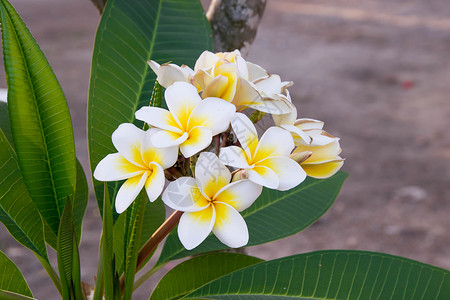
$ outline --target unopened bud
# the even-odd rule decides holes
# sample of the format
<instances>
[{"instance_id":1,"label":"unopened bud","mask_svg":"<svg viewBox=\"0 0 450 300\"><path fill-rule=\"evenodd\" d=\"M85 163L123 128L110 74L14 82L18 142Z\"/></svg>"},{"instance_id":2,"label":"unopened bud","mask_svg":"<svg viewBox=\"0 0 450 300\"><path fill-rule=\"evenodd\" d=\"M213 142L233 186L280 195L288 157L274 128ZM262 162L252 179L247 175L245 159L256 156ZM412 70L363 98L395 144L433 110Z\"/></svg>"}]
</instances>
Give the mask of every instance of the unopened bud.
<instances>
[{"instance_id":1,"label":"unopened bud","mask_svg":"<svg viewBox=\"0 0 450 300\"><path fill-rule=\"evenodd\" d=\"M289 157L295 161L300 164L305 161L310 157L311 157L312 153L311 151L304 151L302 152L296 152L292 153Z\"/></svg>"},{"instance_id":2,"label":"unopened bud","mask_svg":"<svg viewBox=\"0 0 450 300\"><path fill-rule=\"evenodd\" d=\"M232 181L233 182L237 181L242 180L248 179L249 175L247 170L244 169L240 169L235 172L233 176Z\"/></svg>"}]
</instances>

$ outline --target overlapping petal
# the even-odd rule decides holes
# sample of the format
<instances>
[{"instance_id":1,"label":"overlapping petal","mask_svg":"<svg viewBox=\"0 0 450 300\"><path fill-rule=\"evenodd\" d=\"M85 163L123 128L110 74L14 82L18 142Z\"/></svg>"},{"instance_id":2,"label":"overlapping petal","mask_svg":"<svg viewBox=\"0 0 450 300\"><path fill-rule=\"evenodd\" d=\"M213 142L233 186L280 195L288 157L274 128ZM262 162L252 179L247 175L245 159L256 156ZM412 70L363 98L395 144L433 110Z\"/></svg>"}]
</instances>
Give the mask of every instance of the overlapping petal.
<instances>
[{"instance_id":1,"label":"overlapping petal","mask_svg":"<svg viewBox=\"0 0 450 300\"><path fill-rule=\"evenodd\" d=\"M273 156L259 162L258 166L264 166L270 169L275 172L279 180L279 186L275 189L282 191L288 190L296 186L305 180L306 176L306 173L298 163L288 157L277 156Z\"/></svg>"},{"instance_id":2,"label":"overlapping petal","mask_svg":"<svg viewBox=\"0 0 450 300\"><path fill-rule=\"evenodd\" d=\"M201 211L195 212L185 212L181 217L178 227L178 235L183 246L188 250L190 250L196 247L202 242L203 242L213 229L216 218L216 214L215 209L213 205L209 205L208 207Z\"/></svg>"},{"instance_id":3,"label":"overlapping petal","mask_svg":"<svg viewBox=\"0 0 450 300\"><path fill-rule=\"evenodd\" d=\"M168 88L165 93L165 99L170 112L176 121L177 119L181 125L181 129L186 129L189 118L193 110L202 100L198 93L196 88L190 84L183 82L176 82Z\"/></svg>"},{"instance_id":4,"label":"overlapping petal","mask_svg":"<svg viewBox=\"0 0 450 300\"><path fill-rule=\"evenodd\" d=\"M257 165L251 169L247 170L248 172L248 179L260 185L273 189L277 189L280 185L280 181L276 173L271 169L265 166L259 165Z\"/></svg>"},{"instance_id":5,"label":"overlapping petal","mask_svg":"<svg viewBox=\"0 0 450 300\"><path fill-rule=\"evenodd\" d=\"M218 191L214 197L215 202L216 201L225 203L231 206L235 209L240 212L246 209L252 205L255 200L259 197L262 191L262 186L255 183L249 180L239 180L241 181L234 182L227 185Z\"/></svg>"},{"instance_id":6,"label":"overlapping petal","mask_svg":"<svg viewBox=\"0 0 450 300\"><path fill-rule=\"evenodd\" d=\"M212 139L212 133L211 128L199 126L191 128L188 134L188 138L180 145L180 150L184 157L188 158L199 152L207 147L211 143Z\"/></svg>"},{"instance_id":7,"label":"overlapping petal","mask_svg":"<svg viewBox=\"0 0 450 300\"><path fill-rule=\"evenodd\" d=\"M161 130L157 130L159 131L152 135L151 139L153 144L158 147L163 148L177 146L183 143L188 139L189 135L187 132L181 133L176 133L171 131Z\"/></svg>"},{"instance_id":8,"label":"overlapping petal","mask_svg":"<svg viewBox=\"0 0 450 300\"><path fill-rule=\"evenodd\" d=\"M226 165L237 168L245 168L245 169L250 167L247 161L247 159L246 154L242 148L235 146L228 146L230 147L221 148L219 157L220 161L224 163Z\"/></svg>"},{"instance_id":9,"label":"overlapping petal","mask_svg":"<svg viewBox=\"0 0 450 300\"><path fill-rule=\"evenodd\" d=\"M252 158L255 151L259 141L255 126L253 124L248 117L241 113L236 113L234 117L231 121L231 125L234 132L237 138L245 152L248 158Z\"/></svg>"},{"instance_id":10,"label":"overlapping petal","mask_svg":"<svg viewBox=\"0 0 450 300\"><path fill-rule=\"evenodd\" d=\"M197 161L195 171L195 177L200 187L203 192L209 199L213 199L214 196L218 191L229 183L231 179L231 173L219 159L216 155L210 152L202 152Z\"/></svg>"},{"instance_id":11,"label":"overlapping petal","mask_svg":"<svg viewBox=\"0 0 450 300\"><path fill-rule=\"evenodd\" d=\"M257 147L253 158L253 162L257 162L263 159L273 156L289 156L289 155L295 147L293 139L290 133L282 128L276 127L271 127L265 131L260 140Z\"/></svg>"},{"instance_id":12,"label":"overlapping petal","mask_svg":"<svg viewBox=\"0 0 450 300\"><path fill-rule=\"evenodd\" d=\"M140 175L145 171L141 168L131 163L127 160L119 153L112 154L108 154L104 159L102 159L99 163L95 169L93 176L96 180L103 181L114 181L121 180Z\"/></svg>"},{"instance_id":13,"label":"overlapping petal","mask_svg":"<svg viewBox=\"0 0 450 300\"><path fill-rule=\"evenodd\" d=\"M150 173L145 183L145 187L149 200L149 201L154 202L161 194L163 190L165 183L165 178L164 171L163 167L158 164L159 163L152 162L149 167L150 171L149 173Z\"/></svg>"},{"instance_id":14,"label":"overlapping petal","mask_svg":"<svg viewBox=\"0 0 450 300\"><path fill-rule=\"evenodd\" d=\"M144 140L145 132L141 130L132 124L128 123L125 123L120 125L112 134L112 140L113 144L120 154L124 157L130 162L140 167L144 167L144 162L142 161L141 150L142 145Z\"/></svg>"},{"instance_id":15,"label":"overlapping petal","mask_svg":"<svg viewBox=\"0 0 450 300\"><path fill-rule=\"evenodd\" d=\"M210 201L203 195L198 186L197 182L194 178L190 177L181 177L174 181L169 183L162 196L163 202L168 206L176 210L187 212L191 212L200 211L206 208L210 205Z\"/></svg>"},{"instance_id":16,"label":"overlapping petal","mask_svg":"<svg viewBox=\"0 0 450 300\"><path fill-rule=\"evenodd\" d=\"M224 131L228 129L231 120L235 114L235 106L221 99L217 98L206 98L199 103L193 110L190 116L188 124L188 128L190 129L197 126L200 126L208 128L211 130L213 136Z\"/></svg>"},{"instance_id":17,"label":"overlapping petal","mask_svg":"<svg viewBox=\"0 0 450 300\"><path fill-rule=\"evenodd\" d=\"M181 135L183 132L178 121L174 118L170 112L164 109L157 107L152 107L144 106L135 112L136 119L140 120L145 122L151 126L155 127L176 133Z\"/></svg>"},{"instance_id":18,"label":"overlapping petal","mask_svg":"<svg viewBox=\"0 0 450 300\"><path fill-rule=\"evenodd\" d=\"M174 165L177 160L178 156L178 147L176 146L163 148L159 147L155 147L152 142L152 138L154 134L155 134L161 131L155 128L151 128L145 132L144 142L141 151L142 159L145 165L148 166L153 162L157 163L164 169L169 168Z\"/></svg>"},{"instance_id":19,"label":"overlapping petal","mask_svg":"<svg viewBox=\"0 0 450 300\"><path fill-rule=\"evenodd\" d=\"M248 242L249 238L248 229L246 224L242 216L230 205L218 201L215 205L215 221L213 229L212 228L213 232L221 242L230 247L235 248L245 246Z\"/></svg>"},{"instance_id":20,"label":"overlapping petal","mask_svg":"<svg viewBox=\"0 0 450 300\"><path fill-rule=\"evenodd\" d=\"M120 214L126 210L138 195L144 186L150 172L144 172L142 175L129 178L123 183L118 192L116 197L115 204L116 211Z\"/></svg>"}]
</instances>

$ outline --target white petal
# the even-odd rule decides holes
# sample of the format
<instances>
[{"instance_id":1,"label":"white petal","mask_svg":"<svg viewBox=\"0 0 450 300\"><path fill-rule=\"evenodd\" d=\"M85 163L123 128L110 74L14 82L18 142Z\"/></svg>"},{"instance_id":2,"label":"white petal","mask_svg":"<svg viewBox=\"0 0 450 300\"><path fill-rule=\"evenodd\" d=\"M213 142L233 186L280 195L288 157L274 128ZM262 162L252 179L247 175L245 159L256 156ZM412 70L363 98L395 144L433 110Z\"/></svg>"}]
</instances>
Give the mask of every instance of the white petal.
<instances>
[{"instance_id":1,"label":"white petal","mask_svg":"<svg viewBox=\"0 0 450 300\"><path fill-rule=\"evenodd\" d=\"M160 65L153 61L148 61L149 66L150 66L157 76L157 80L161 86L167 88L175 82L181 81L185 83L188 79L188 75L193 72L189 67L188 69L178 66L174 64L166 64Z\"/></svg>"},{"instance_id":2,"label":"white petal","mask_svg":"<svg viewBox=\"0 0 450 300\"><path fill-rule=\"evenodd\" d=\"M311 146L298 145L294 152L312 151L312 156L307 159L308 163L319 163L328 161L335 160L340 153L341 149L339 144L339 140L336 138L333 142L323 145L309 145Z\"/></svg>"},{"instance_id":3,"label":"white petal","mask_svg":"<svg viewBox=\"0 0 450 300\"><path fill-rule=\"evenodd\" d=\"M159 130L159 131L153 134L151 138L151 143L157 147L164 148L176 146L181 144L185 141L186 141L188 137L188 133L186 131L182 134L175 133L170 131L163 130Z\"/></svg>"},{"instance_id":4,"label":"white petal","mask_svg":"<svg viewBox=\"0 0 450 300\"><path fill-rule=\"evenodd\" d=\"M190 116L189 121L188 128L190 129L196 126L201 126L209 128L211 131L213 136L219 133L223 132L228 129L230 122L234 115L236 109L234 105L222 99L216 98L206 98L199 104L195 107Z\"/></svg>"},{"instance_id":5,"label":"white petal","mask_svg":"<svg viewBox=\"0 0 450 300\"><path fill-rule=\"evenodd\" d=\"M177 82L172 85L168 87L165 93L165 99L170 112L179 123L185 129L192 111L202 100L198 93L196 88L192 85L188 83L184 82Z\"/></svg>"},{"instance_id":6,"label":"white petal","mask_svg":"<svg viewBox=\"0 0 450 300\"><path fill-rule=\"evenodd\" d=\"M220 161L224 164L232 167L239 168L249 168L249 165L246 159L246 155L243 149L239 147L235 146L228 146L230 147L221 148L219 156Z\"/></svg>"},{"instance_id":7,"label":"white petal","mask_svg":"<svg viewBox=\"0 0 450 300\"><path fill-rule=\"evenodd\" d=\"M178 156L178 146L169 147L163 148L155 147L152 142L152 136L161 130L154 128L150 128L152 129L147 130L145 136L144 143L143 147L141 151L143 160L147 166L152 162L156 162L164 169L169 168L174 165L177 160Z\"/></svg>"},{"instance_id":8,"label":"white petal","mask_svg":"<svg viewBox=\"0 0 450 300\"><path fill-rule=\"evenodd\" d=\"M122 155L129 161L133 163L138 166L144 167L141 154L141 148L144 142L145 132L134 125L129 123L125 123L120 125L112 134L112 141L115 147L121 155Z\"/></svg>"},{"instance_id":9,"label":"white petal","mask_svg":"<svg viewBox=\"0 0 450 300\"><path fill-rule=\"evenodd\" d=\"M305 180L306 176L306 173L298 163L291 159L287 157L271 157L259 162L258 166L262 165L267 167L274 171L278 177L279 181L279 185L277 189L283 191L290 189L296 186Z\"/></svg>"},{"instance_id":10,"label":"white petal","mask_svg":"<svg viewBox=\"0 0 450 300\"><path fill-rule=\"evenodd\" d=\"M230 205L238 211L242 211L251 206L251 205L260 195L262 191L262 186L255 183L249 180L242 180L230 183L224 187L214 196L214 200L225 203Z\"/></svg>"},{"instance_id":11,"label":"white petal","mask_svg":"<svg viewBox=\"0 0 450 300\"><path fill-rule=\"evenodd\" d=\"M298 141L299 139L303 141L303 143L307 144L311 143L311 138L309 135L299 128L293 125L281 125L280 127L289 131L290 131L294 139L294 142Z\"/></svg>"},{"instance_id":12,"label":"white petal","mask_svg":"<svg viewBox=\"0 0 450 300\"><path fill-rule=\"evenodd\" d=\"M342 158L338 157L336 160L318 164L302 164L302 166L307 174L309 176L320 179L331 177L333 175L341 168L344 162Z\"/></svg>"},{"instance_id":13,"label":"white petal","mask_svg":"<svg viewBox=\"0 0 450 300\"><path fill-rule=\"evenodd\" d=\"M145 171L143 169L131 163L118 153L113 154L109 154L99 162L99 163L96 167L93 175L96 180L103 181L114 181L121 180L133 177L141 174Z\"/></svg>"},{"instance_id":14,"label":"white petal","mask_svg":"<svg viewBox=\"0 0 450 300\"><path fill-rule=\"evenodd\" d=\"M231 121L231 125L234 132L246 154L248 158L252 158L258 144L258 138L257 133L255 127L251 121L248 117L241 113L236 113L234 117Z\"/></svg>"},{"instance_id":15,"label":"white petal","mask_svg":"<svg viewBox=\"0 0 450 300\"><path fill-rule=\"evenodd\" d=\"M303 130L318 129L322 129L324 125L324 122L319 120L312 119L306 118L303 118L296 120L294 125L298 127Z\"/></svg>"},{"instance_id":16,"label":"white petal","mask_svg":"<svg viewBox=\"0 0 450 300\"><path fill-rule=\"evenodd\" d=\"M165 183L165 179L164 170L159 164L155 163L151 163L150 166L152 172L145 182L145 187L148 197L151 202L155 201L161 194L163 190Z\"/></svg>"},{"instance_id":17,"label":"white petal","mask_svg":"<svg viewBox=\"0 0 450 300\"><path fill-rule=\"evenodd\" d=\"M274 75L269 75L268 77L260 79L254 82L255 86L256 86L258 91L264 96L262 97L270 97L274 94L280 94L281 92L281 79L279 75L273 74Z\"/></svg>"},{"instance_id":18,"label":"white petal","mask_svg":"<svg viewBox=\"0 0 450 300\"><path fill-rule=\"evenodd\" d=\"M249 75L249 71L245 60L242 57L239 51L237 50L235 50L236 58L236 63L238 70L240 78L241 77L247 80L248 80Z\"/></svg>"},{"instance_id":19,"label":"white petal","mask_svg":"<svg viewBox=\"0 0 450 300\"><path fill-rule=\"evenodd\" d=\"M205 209L201 211L195 212L186 212L181 216L180 221L178 227L178 235L181 242L186 249L190 250L196 247L207 238L211 231L214 225L216 212L215 214L215 208L211 205Z\"/></svg>"},{"instance_id":20,"label":"white petal","mask_svg":"<svg viewBox=\"0 0 450 300\"><path fill-rule=\"evenodd\" d=\"M212 199L216 192L218 191L229 183L231 179L231 174L229 170L223 164L214 153L208 152L202 152L199 157L196 164L195 169L195 177L201 189L206 196Z\"/></svg>"},{"instance_id":21,"label":"white petal","mask_svg":"<svg viewBox=\"0 0 450 300\"><path fill-rule=\"evenodd\" d=\"M209 200L204 197L200 191L198 187L197 182L194 178L190 177L181 177L174 181L169 183L167 187L163 192L162 199L165 204L173 209L188 212L192 212L199 211L206 208L210 204Z\"/></svg>"},{"instance_id":22,"label":"white petal","mask_svg":"<svg viewBox=\"0 0 450 300\"><path fill-rule=\"evenodd\" d=\"M204 51L199 57L196 62L195 64L194 71L197 71L201 69L207 69L211 68L219 61L219 57L218 57L213 53L209 51Z\"/></svg>"},{"instance_id":23,"label":"white petal","mask_svg":"<svg viewBox=\"0 0 450 300\"><path fill-rule=\"evenodd\" d=\"M297 117L297 111L296 107L292 104L291 105L291 112L286 114L277 114L279 115L273 114L272 116L276 125L278 126L285 125L294 125L295 122Z\"/></svg>"},{"instance_id":24,"label":"white petal","mask_svg":"<svg viewBox=\"0 0 450 300\"><path fill-rule=\"evenodd\" d=\"M288 100L286 99L279 99L263 98L265 99L261 102L257 102L247 105L250 107L259 111L272 114L284 114L291 113L292 111L292 106Z\"/></svg>"},{"instance_id":25,"label":"white petal","mask_svg":"<svg viewBox=\"0 0 450 300\"><path fill-rule=\"evenodd\" d=\"M130 178L123 183L118 192L116 198L115 202L115 206L117 213L121 213L125 211L135 199L143 188L148 176L148 172L146 172L141 176L137 176Z\"/></svg>"},{"instance_id":26,"label":"white petal","mask_svg":"<svg viewBox=\"0 0 450 300\"><path fill-rule=\"evenodd\" d=\"M219 203L215 203L216 215L215 223L213 228L213 232L221 242L228 246L232 248L238 248L244 246L248 243L249 237L247 225L241 215L234 208L227 204L218 202Z\"/></svg>"},{"instance_id":27,"label":"white petal","mask_svg":"<svg viewBox=\"0 0 450 300\"><path fill-rule=\"evenodd\" d=\"M236 93L233 99L232 103L237 107L238 111L240 111L246 108L263 104L263 98L252 83L240 77L238 80Z\"/></svg>"},{"instance_id":28,"label":"white petal","mask_svg":"<svg viewBox=\"0 0 450 300\"><path fill-rule=\"evenodd\" d=\"M260 66L253 63L247 61L246 63L247 65L249 77L248 78L249 81L255 81L255 80L263 77L267 77L269 75L266 70L261 67Z\"/></svg>"},{"instance_id":29,"label":"white petal","mask_svg":"<svg viewBox=\"0 0 450 300\"><path fill-rule=\"evenodd\" d=\"M273 156L288 156L295 147L294 142L292 136L289 131L286 130L279 127L270 127L262 136L256 150L254 157L254 162Z\"/></svg>"},{"instance_id":30,"label":"white petal","mask_svg":"<svg viewBox=\"0 0 450 300\"><path fill-rule=\"evenodd\" d=\"M188 137L180 146L180 150L184 157L188 158L199 152L207 147L211 144L212 138L212 134L210 129L205 127L198 126L193 128L189 131Z\"/></svg>"},{"instance_id":31,"label":"white petal","mask_svg":"<svg viewBox=\"0 0 450 300\"><path fill-rule=\"evenodd\" d=\"M279 187L279 179L276 173L271 169L264 166L256 166L252 169L248 169L248 175L249 175L248 179L257 184L260 185L267 187L267 188L276 189Z\"/></svg>"},{"instance_id":32,"label":"white petal","mask_svg":"<svg viewBox=\"0 0 450 300\"><path fill-rule=\"evenodd\" d=\"M183 131L179 128L181 127L174 118L170 112L164 109L157 107L151 107L145 106L135 112L136 119L143 121L154 127L170 131L181 134Z\"/></svg>"}]
</instances>

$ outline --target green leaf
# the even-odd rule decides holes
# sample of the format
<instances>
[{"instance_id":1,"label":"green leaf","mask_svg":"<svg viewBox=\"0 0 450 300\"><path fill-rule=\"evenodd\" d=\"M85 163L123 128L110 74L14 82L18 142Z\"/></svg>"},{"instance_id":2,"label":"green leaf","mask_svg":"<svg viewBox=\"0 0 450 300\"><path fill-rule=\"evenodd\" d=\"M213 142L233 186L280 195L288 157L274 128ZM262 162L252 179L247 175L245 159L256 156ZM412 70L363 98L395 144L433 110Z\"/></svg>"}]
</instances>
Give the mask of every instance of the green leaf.
<instances>
[{"instance_id":1,"label":"green leaf","mask_svg":"<svg viewBox=\"0 0 450 300\"><path fill-rule=\"evenodd\" d=\"M347 176L344 172L338 172L337 174L327 179L319 179L308 178L301 184L297 187L288 191L280 191L264 189L260 197L256 200L254 204L242 213L249 230L249 241L248 246L256 245L268 242L289 236L305 229L319 219L332 205L343 183ZM211 235L198 247L190 251L185 250L179 240L175 229L169 235L166 241L157 265L161 264L168 261L181 258L192 255L206 252L227 249L215 236Z\"/></svg>"},{"instance_id":2,"label":"green leaf","mask_svg":"<svg viewBox=\"0 0 450 300\"><path fill-rule=\"evenodd\" d=\"M90 84L88 110L88 125L87 130L88 136L91 171L93 171L100 160L110 153L117 152L111 143L111 134L122 123L134 123L141 127L142 123L136 122L134 114L136 110L149 103L154 83L156 77L147 64L149 59L162 63L171 61L177 64L193 65L200 54L205 50L212 50L213 45L210 27L205 15L200 1L196 0L108 0L97 31L94 48ZM94 179L95 191L100 210L103 190L102 184ZM113 199L118 188L118 184L110 184L110 194Z\"/></svg>"},{"instance_id":3,"label":"green leaf","mask_svg":"<svg viewBox=\"0 0 450 300\"><path fill-rule=\"evenodd\" d=\"M25 279L17 267L4 253L0 251L0 274L2 274L0 277L0 290L7 291L31 297L33 297L31 292Z\"/></svg>"},{"instance_id":4,"label":"green leaf","mask_svg":"<svg viewBox=\"0 0 450 300\"><path fill-rule=\"evenodd\" d=\"M87 206L89 195L89 189L85 173L79 160L77 158L76 163L77 176L76 179L76 186L74 199L73 210L73 218L74 226L78 244L78 246L81 240L82 228L82 224L85 211Z\"/></svg>"},{"instance_id":5,"label":"green leaf","mask_svg":"<svg viewBox=\"0 0 450 300\"><path fill-rule=\"evenodd\" d=\"M139 250L151 236L159 227L163 223L165 219L165 207L161 199L159 198L154 202L146 201L145 208L145 212L142 229L141 238L139 244ZM125 238L126 231L125 229L131 225L126 223L126 214L128 213L128 209L125 213L121 214L114 225L114 251L116 262L116 267L120 275L123 271L124 255L125 246L124 244L126 239Z\"/></svg>"},{"instance_id":6,"label":"green leaf","mask_svg":"<svg viewBox=\"0 0 450 300\"><path fill-rule=\"evenodd\" d=\"M14 150L12 135L11 131L9 115L8 110L7 103L3 102L0 101L0 129L2 129L5 136L8 141L11 145Z\"/></svg>"},{"instance_id":7,"label":"green leaf","mask_svg":"<svg viewBox=\"0 0 450 300\"><path fill-rule=\"evenodd\" d=\"M334 251L321 251L287 257L254 265L227 275L212 282L187 295L184 299L200 298L217 299L437 299L450 299L450 272L436 267L408 259L381 253L358 251L336 250Z\"/></svg>"},{"instance_id":8,"label":"green leaf","mask_svg":"<svg viewBox=\"0 0 450 300\"><path fill-rule=\"evenodd\" d=\"M41 217L27 190L18 164L16 155L11 147L1 129L0 130L0 220L17 241L46 260L48 260L46 248L44 240L44 229Z\"/></svg>"},{"instance_id":9,"label":"green leaf","mask_svg":"<svg viewBox=\"0 0 450 300\"><path fill-rule=\"evenodd\" d=\"M74 230L72 205L70 200L67 200L61 219L57 243L57 252L58 268L60 276L62 288L62 293L63 299L83 299L81 288L81 283L80 266L78 249L77 245L77 241Z\"/></svg>"},{"instance_id":10,"label":"green leaf","mask_svg":"<svg viewBox=\"0 0 450 300\"><path fill-rule=\"evenodd\" d=\"M154 300L165 299L177 299L218 278L235 271L264 261L258 258L241 254L227 253L212 253L193 258L178 265L167 273L161 280L155 289L150 299Z\"/></svg>"},{"instance_id":11,"label":"green leaf","mask_svg":"<svg viewBox=\"0 0 450 300\"><path fill-rule=\"evenodd\" d=\"M11 292L2 290L0 288L0 299L5 300L38 300L36 299L26 296Z\"/></svg>"},{"instance_id":12,"label":"green leaf","mask_svg":"<svg viewBox=\"0 0 450 300\"><path fill-rule=\"evenodd\" d=\"M125 256L124 281L123 300L131 300L132 292L133 294L134 279L136 271L137 259L140 247L139 246L143 225L144 216L145 210L145 205L148 201L147 196L145 190L143 190L133 204L132 204L129 235L129 239L126 241Z\"/></svg>"},{"instance_id":13,"label":"green leaf","mask_svg":"<svg viewBox=\"0 0 450 300\"><path fill-rule=\"evenodd\" d=\"M115 293L114 278L115 266L113 252L114 239L113 230L113 213L109 196L107 184L105 182L104 187L103 216L102 246L103 254L103 272L105 295L105 299L113 299Z\"/></svg>"},{"instance_id":14,"label":"green leaf","mask_svg":"<svg viewBox=\"0 0 450 300\"><path fill-rule=\"evenodd\" d=\"M2 35L4 62L7 80L8 96L8 107L11 124L12 133L20 167L27 187L31 196L42 216L56 235L58 231L59 221L67 197L73 197L74 192L76 171L74 139L69 110L63 93L59 84L44 55L21 19L7 0L0 0L0 15L2 26Z\"/></svg>"}]
</instances>

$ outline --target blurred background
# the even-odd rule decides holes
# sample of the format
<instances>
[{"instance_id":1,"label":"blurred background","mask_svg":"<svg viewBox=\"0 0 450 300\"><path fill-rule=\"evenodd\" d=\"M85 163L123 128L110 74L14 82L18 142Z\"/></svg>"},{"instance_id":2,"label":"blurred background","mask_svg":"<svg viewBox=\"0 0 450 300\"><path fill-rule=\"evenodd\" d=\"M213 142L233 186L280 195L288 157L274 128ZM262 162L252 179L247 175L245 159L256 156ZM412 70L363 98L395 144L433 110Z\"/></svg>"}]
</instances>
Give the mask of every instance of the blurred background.
<instances>
[{"instance_id":1,"label":"blurred background","mask_svg":"<svg viewBox=\"0 0 450 300\"><path fill-rule=\"evenodd\" d=\"M316 0L312 1L284 0L269 0L256 39L251 48L247 59L288 80L294 81L294 86L289 89L301 117L313 118L325 121L325 130L341 138L342 156L347 158L343 168L350 175L334 205L325 216L305 231L280 241L247 249L249 254L268 259L321 249L355 249L385 252L406 257L450 269L450 11L448 0ZM68 100L75 129L77 155L89 174L86 136L86 109L91 57L96 28L100 17L94 6L87 0L11 0L44 52L59 79ZM52 300L60 298L46 273L31 253L13 240L2 225L0 229L0 247L22 270L36 298ZM93 284L96 267L101 224L95 201L92 194L84 222L81 249L82 276L84 281ZM150 282L138 290L135 299L147 299L150 290L157 282ZM3 65L0 72L0 88L6 87ZM56 264L56 257L51 261Z\"/></svg>"}]
</instances>

